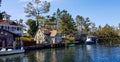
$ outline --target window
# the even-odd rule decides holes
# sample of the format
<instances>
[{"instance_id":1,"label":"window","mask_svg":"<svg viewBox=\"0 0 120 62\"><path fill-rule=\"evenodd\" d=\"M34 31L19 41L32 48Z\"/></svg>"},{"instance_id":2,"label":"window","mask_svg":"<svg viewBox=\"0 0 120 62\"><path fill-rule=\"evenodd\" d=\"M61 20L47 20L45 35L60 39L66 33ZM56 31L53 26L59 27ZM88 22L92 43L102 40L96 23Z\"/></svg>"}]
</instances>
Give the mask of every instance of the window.
<instances>
[{"instance_id":1,"label":"window","mask_svg":"<svg viewBox=\"0 0 120 62\"><path fill-rule=\"evenodd\" d=\"M1 29L3 29L3 26L1 26Z\"/></svg>"},{"instance_id":2,"label":"window","mask_svg":"<svg viewBox=\"0 0 120 62\"><path fill-rule=\"evenodd\" d=\"M7 26L5 26L5 29L7 29Z\"/></svg>"},{"instance_id":3,"label":"window","mask_svg":"<svg viewBox=\"0 0 120 62\"><path fill-rule=\"evenodd\" d=\"M19 28L19 27L17 27L17 31L21 30Z\"/></svg>"},{"instance_id":4,"label":"window","mask_svg":"<svg viewBox=\"0 0 120 62\"><path fill-rule=\"evenodd\" d=\"M8 25L8 29L9 31L9 27Z\"/></svg>"},{"instance_id":5,"label":"window","mask_svg":"<svg viewBox=\"0 0 120 62\"><path fill-rule=\"evenodd\" d=\"M14 27L12 27L12 32L14 29Z\"/></svg>"}]
</instances>

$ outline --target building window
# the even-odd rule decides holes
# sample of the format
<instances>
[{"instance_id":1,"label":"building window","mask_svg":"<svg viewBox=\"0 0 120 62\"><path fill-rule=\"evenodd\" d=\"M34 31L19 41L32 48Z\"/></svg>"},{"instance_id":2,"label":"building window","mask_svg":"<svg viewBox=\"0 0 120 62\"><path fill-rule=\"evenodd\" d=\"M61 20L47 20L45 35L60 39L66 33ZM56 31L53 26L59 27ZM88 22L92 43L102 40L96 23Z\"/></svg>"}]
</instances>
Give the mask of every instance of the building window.
<instances>
[{"instance_id":1,"label":"building window","mask_svg":"<svg viewBox=\"0 0 120 62\"><path fill-rule=\"evenodd\" d=\"M9 31L9 27L8 25L8 29Z\"/></svg>"},{"instance_id":2,"label":"building window","mask_svg":"<svg viewBox=\"0 0 120 62\"><path fill-rule=\"evenodd\" d=\"M14 27L12 27L12 31L14 31Z\"/></svg>"},{"instance_id":3,"label":"building window","mask_svg":"<svg viewBox=\"0 0 120 62\"><path fill-rule=\"evenodd\" d=\"M3 26L1 26L1 29L3 29Z\"/></svg>"},{"instance_id":4,"label":"building window","mask_svg":"<svg viewBox=\"0 0 120 62\"><path fill-rule=\"evenodd\" d=\"M21 30L23 29L19 28L21 32Z\"/></svg>"},{"instance_id":5,"label":"building window","mask_svg":"<svg viewBox=\"0 0 120 62\"><path fill-rule=\"evenodd\" d=\"M5 26L5 29L7 29L7 26Z\"/></svg>"},{"instance_id":6,"label":"building window","mask_svg":"<svg viewBox=\"0 0 120 62\"><path fill-rule=\"evenodd\" d=\"M19 28L19 27L17 27L17 31L21 30Z\"/></svg>"}]
</instances>

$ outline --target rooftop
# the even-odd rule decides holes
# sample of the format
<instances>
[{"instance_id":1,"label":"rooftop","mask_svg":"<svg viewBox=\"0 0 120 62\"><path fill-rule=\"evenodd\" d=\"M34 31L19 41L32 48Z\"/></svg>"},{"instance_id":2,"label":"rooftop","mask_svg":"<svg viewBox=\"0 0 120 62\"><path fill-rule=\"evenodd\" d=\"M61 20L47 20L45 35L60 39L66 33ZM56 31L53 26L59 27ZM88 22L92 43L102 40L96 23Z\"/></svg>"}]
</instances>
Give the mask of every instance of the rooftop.
<instances>
[{"instance_id":1,"label":"rooftop","mask_svg":"<svg viewBox=\"0 0 120 62\"><path fill-rule=\"evenodd\" d=\"M0 24L5 25L10 25L21 26L20 24L13 21L11 22L4 20L0 20Z\"/></svg>"}]
</instances>

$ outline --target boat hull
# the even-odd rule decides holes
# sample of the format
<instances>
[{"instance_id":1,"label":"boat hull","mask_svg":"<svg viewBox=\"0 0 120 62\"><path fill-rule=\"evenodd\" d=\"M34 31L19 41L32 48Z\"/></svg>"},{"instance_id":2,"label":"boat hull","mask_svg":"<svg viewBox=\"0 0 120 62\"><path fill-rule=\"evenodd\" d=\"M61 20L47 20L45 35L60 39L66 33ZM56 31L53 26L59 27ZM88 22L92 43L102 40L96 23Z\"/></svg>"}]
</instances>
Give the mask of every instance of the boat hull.
<instances>
[{"instance_id":1,"label":"boat hull","mask_svg":"<svg viewBox=\"0 0 120 62\"><path fill-rule=\"evenodd\" d=\"M0 55L8 55L15 54L24 53L26 51L24 50L19 49L21 50L17 50L5 51L0 51Z\"/></svg>"},{"instance_id":2,"label":"boat hull","mask_svg":"<svg viewBox=\"0 0 120 62\"><path fill-rule=\"evenodd\" d=\"M86 42L86 44L95 44L95 42Z\"/></svg>"}]
</instances>

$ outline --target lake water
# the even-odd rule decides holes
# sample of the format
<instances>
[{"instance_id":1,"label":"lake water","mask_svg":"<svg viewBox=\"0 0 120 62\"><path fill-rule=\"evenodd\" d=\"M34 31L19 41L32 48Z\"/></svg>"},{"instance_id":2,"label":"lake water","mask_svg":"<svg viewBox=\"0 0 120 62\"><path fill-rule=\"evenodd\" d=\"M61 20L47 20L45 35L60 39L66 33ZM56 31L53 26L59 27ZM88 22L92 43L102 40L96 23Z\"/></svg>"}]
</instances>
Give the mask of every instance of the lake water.
<instances>
[{"instance_id":1,"label":"lake water","mask_svg":"<svg viewBox=\"0 0 120 62\"><path fill-rule=\"evenodd\" d=\"M23 54L10 55L6 56L0 56L0 62L120 62L120 46L112 46L96 45L78 45L74 47L65 48L51 49L40 50L30 51Z\"/></svg>"}]
</instances>

